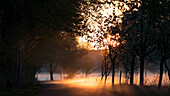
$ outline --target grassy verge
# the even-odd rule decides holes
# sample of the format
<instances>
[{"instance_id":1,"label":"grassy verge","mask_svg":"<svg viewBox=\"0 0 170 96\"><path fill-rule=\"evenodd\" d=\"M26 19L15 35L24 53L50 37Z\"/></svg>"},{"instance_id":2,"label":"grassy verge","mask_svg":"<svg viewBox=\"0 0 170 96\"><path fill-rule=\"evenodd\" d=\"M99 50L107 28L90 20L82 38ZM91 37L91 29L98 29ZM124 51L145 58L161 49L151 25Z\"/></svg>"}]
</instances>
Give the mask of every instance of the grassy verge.
<instances>
[{"instance_id":1,"label":"grassy verge","mask_svg":"<svg viewBox=\"0 0 170 96\"><path fill-rule=\"evenodd\" d=\"M0 91L0 96L38 96L36 95L40 92L41 88L39 84L37 83L35 84L29 84L25 86L22 88L16 88L2 89Z\"/></svg>"}]
</instances>

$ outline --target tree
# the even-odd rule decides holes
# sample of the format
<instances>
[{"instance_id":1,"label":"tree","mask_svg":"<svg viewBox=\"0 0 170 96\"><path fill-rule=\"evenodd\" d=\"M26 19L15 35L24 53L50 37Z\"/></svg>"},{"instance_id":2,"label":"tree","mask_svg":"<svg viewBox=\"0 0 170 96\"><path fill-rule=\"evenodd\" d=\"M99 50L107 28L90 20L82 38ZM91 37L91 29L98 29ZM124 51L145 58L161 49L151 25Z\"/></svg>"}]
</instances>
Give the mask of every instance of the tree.
<instances>
[{"instance_id":1,"label":"tree","mask_svg":"<svg viewBox=\"0 0 170 96\"><path fill-rule=\"evenodd\" d=\"M51 37L45 36L45 38L44 36L45 40L43 40L40 42L39 43L37 46L38 49L41 54L38 59L40 59L42 62L43 63L47 64L49 69L50 75L51 80L55 80L53 78L53 74L55 71L58 65L61 62L62 58L61 60L62 55L64 52L65 51L63 46L62 43L64 43L60 40L63 38L55 36L53 37L49 36Z\"/></svg>"},{"instance_id":2,"label":"tree","mask_svg":"<svg viewBox=\"0 0 170 96\"><path fill-rule=\"evenodd\" d=\"M65 52L64 53L64 59L61 64L61 66L63 70L64 74L65 73L69 75L65 78L73 78L75 74L79 71L81 71L81 63L79 62L83 56L87 54L87 50L81 47L76 47L78 46L71 45L69 49L67 48Z\"/></svg>"},{"instance_id":3,"label":"tree","mask_svg":"<svg viewBox=\"0 0 170 96\"><path fill-rule=\"evenodd\" d=\"M123 12L124 12L130 9L129 8L126 3L127 2L117 1L119 2L107 0L105 1L88 1L84 3L81 4L81 17L79 18L83 18L82 24L80 24L80 30L77 31L86 36L87 36L87 40L94 43L94 47L99 48L104 48L109 49L110 52L109 53L110 60L112 64L112 82L114 86L114 72L116 60L118 56L116 55L120 52L117 51L119 50L118 47L120 43L118 39L119 38L119 34L115 34L119 32L114 32L117 30L117 31L121 30L119 24L120 26L122 22ZM115 28L116 30L114 30Z\"/></svg>"},{"instance_id":4,"label":"tree","mask_svg":"<svg viewBox=\"0 0 170 96\"><path fill-rule=\"evenodd\" d=\"M150 0L148 6L146 6L148 10L147 11L151 13L153 13L149 16L153 19L148 21L150 22L149 23L153 25L153 29L155 32L155 37L154 37L156 41L155 43L156 47L157 45L156 50L159 55L157 56L160 56L160 74L158 88L161 88L162 79L163 71L163 66L164 64L166 69L167 69L169 77L169 81L170 79L170 72L168 67L166 63L166 61L170 56L169 51L169 47L170 39L168 37L170 33L169 34L169 29L168 25L169 27L168 13L169 1L167 0L155 0L157 1Z\"/></svg>"},{"instance_id":5,"label":"tree","mask_svg":"<svg viewBox=\"0 0 170 96\"><path fill-rule=\"evenodd\" d=\"M137 54L140 58L140 85L143 85L143 81L144 65L144 60L146 60L146 57L150 56L148 55L154 52L154 54L157 49L159 50L160 49L156 47L158 46L157 43L165 40L162 39L164 38L160 39L159 35L160 36L164 36L160 34L162 32L158 31L162 29L159 25L159 28L158 25L163 24L163 25L167 25L167 22L164 22L165 19L162 18L166 18L167 14L165 13L168 13L167 10L168 1L164 0L166 1L157 0L159 1L150 0L146 0L148 1L143 0L141 4L141 7L138 8L134 6L134 7L130 8L133 9L135 8L139 10L138 12L133 12L133 10L129 11L125 17L126 18L125 22L127 22L125 25L129 26L129 28L125 30L128 31L128 30L132 32L133 31L137 33L139 35L131 35L134 37L140 36L139 39L140 41L135 40L131 42L136 42L138 47L136 47L138 51L137 50ZM164 74L163 73L163 63L161 63L165 60L161 60L160 68L161 70L160 74ZM164 32L166 29L167 28L164 28ZM128 24L128 21L129 22L131 23ZM165 42L169 42L168 40ZM160 76L160 78L162 78L161 75ZM160 21L160 22L157 21L161 20ZM136 6L138 6L137 4ZM130 11L130 15L129 13ZM138 28L139 26L139 30ZM128 35L130 35L129 33ZM161 82L161 79L160 80Z\"/></svg>"},{"instance_id":6,"label":"tree","mask_svg":"<svg viewBox=\"0 0 170 96\"><path fill-rule=\"evenodd\" d=\"M85 77L86 77L92 73L98 70L99 69L99 65L101 62L102 55L101 57L100 53L100 50L88 50L87 53L77 62L81 64L81 70L80 70L84 75L85 73Z\"/></svg>"},{"instance_id":7,"label":"tree","mask_svg":"<svg viewBox=\"0 0 170 96\"><path fill-rule=\"evenodd\" d=\"M72 1L72 0L69 1L65 0L55 0L51 1L41 0L36 1L30 0L32 1L26 0L8 0L3 2L6 2L4 3L0 3L0 4L4 4L0 10L1 14L0 15L1 19L0 20L0 35L1 39L0 43L1 49L2 49L0 53L2 54L1 57L0 67L4 73L1 73L4 75L5 81L0 83L5 83L8 79L10 80L14 79L12 83L16 82L16 85L21 85L18 83L21 83L26 76L23 76L23 73L29 74L29 71L32 77L33 78L35 78L35 70L38 70L40 66L39 65L37 60L30 57L30 56L34 57L32 52L35 52L37 44L41 41L39 41L41 37L41 36L45 35L52 36L56 35L62 31L72 32L73 33L75 25L79 22L76 19L77 15L78 16L76 7L79 1L77 0ZM34 72L30 72L29 69L32 65L36 66ZM3 8L3 12L2 14L2 10ZM36 64L38 65L33 65Z\"/></svg>"}]
</instances>

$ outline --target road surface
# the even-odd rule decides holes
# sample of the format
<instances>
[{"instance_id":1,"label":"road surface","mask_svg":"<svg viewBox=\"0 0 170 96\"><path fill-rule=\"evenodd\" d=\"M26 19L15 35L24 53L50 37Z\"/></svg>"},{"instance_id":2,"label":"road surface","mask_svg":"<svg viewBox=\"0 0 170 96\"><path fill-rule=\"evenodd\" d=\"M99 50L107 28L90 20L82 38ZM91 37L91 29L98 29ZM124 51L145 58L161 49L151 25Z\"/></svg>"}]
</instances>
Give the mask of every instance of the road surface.
<instances>
[{"instance_id":1,"label":"road surface","mask_svg":"<svg viewBox=\"0 0 170 96\"><path fill-rule=\"evenodd\" d=\"M86 85L77 84L80 82L75 83L77 82L64 83L55 81L48 81L44 82L41 82L42 88L43 88L41 92L37 95L40 96L118 96L116 95L115 94L105 90L104 88L100 88L92 86L85 86L89 84L84 84Z\"/></svg>"}]
</instances>

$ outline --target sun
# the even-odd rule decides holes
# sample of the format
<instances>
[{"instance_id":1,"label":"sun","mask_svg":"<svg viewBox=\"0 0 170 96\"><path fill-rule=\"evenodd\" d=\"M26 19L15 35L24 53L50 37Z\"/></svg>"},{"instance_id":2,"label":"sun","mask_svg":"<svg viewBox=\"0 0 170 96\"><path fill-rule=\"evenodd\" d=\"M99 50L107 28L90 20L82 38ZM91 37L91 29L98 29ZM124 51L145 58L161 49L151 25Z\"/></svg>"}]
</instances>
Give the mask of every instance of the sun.
<instances>
[{"instance_id":1,"label":"sun","mask_svg":"<svg viewBox=\"0 0 170 96\"><path fill-rule=\"evenodd\" d=\"M93 42L88 42L87 37L85 36L81 37L77 37L78 43L79 41L79 46L84 46L86 49L91 50L97 50L108 49L108 46L103 46L99 48L97 47L95 47L97 43ZM108 35L107 38L103 39L103 43L107 45L111 45L111 46L115 47L120 45L120 43L115 40L118 40L120 38L119 34L116 34L116 36Z\"/></svg>"}]
</instances>

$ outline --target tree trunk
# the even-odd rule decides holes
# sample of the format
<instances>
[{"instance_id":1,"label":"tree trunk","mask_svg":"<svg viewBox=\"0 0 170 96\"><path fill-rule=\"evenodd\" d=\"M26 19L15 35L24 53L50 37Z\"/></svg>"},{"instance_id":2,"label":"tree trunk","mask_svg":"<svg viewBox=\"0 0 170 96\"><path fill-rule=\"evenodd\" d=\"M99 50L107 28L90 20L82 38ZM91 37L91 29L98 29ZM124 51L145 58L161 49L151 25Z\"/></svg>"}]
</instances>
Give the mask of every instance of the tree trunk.
<instances>
[{"instance_id":1,"label":"tree trunk","mask_svg":"<svg viewBox=\"0 0 170 96\"><path fill-rule=\"evenodd\" d=\"M112 86L114 86L114 81L115 69L115 62L117 57L117 53L115 51L114 53L114 57L112 57L112 53L113 51L110 45L109 47L109 56L112 63Z\"/></svg>"},{"instance_id":2,"label":"tree trunk","mask_svg":"<svg viewBox=\"0 0 170 96\"><path fill-rule=\"evenodd\" d=\"M105 85L107 80L107 75L105 75Z\"/></svg>"},{"instance_id":3,"label":"tree trunk","mask_svg":"<svg viewBox=\"0 0 170 96\"><path fill-rule=\"evenodd\" d=\"M160 89L162 84L163 70L163 63L165 63L165 68L166 66L166 61L165 60L168 48L165 40L165 34L163 30L161 30L162 36L163 41L162 39L163 43L163 50L162 51L164 52L161 59L160 66L160 73L159 80L158 89Z\"/></svg>"},{"instance_id":4,"label":"tree trunk","mask_svg":"<svg viewBox=\"0 0 170 96\"><path fill-rule=\"evenodd\" d=\"M16 75L16 87L19 83L20 81L20 52L18 46L16 49L16 63L17 67L16 70L17 68Z\"/></svg>"},{"instance_id":5,"label":"tree trunk","mask_svg":"<svg viewBox=\"0 0 170 96\"><path fill-rule=\"evenodd\" d=\"M16 83L18 87L20 86L21 78L21 66L22 60L21 55L22 57L21 52L18 48L18 50L17 55L18 53L17 64L17 78Z\"/></svg>"},{"instance_id":6,"label":"tree trunk","mask_svg":"<svg viewBox=\"0 0 170 96\"><path fill-rule=\"evenodd\" d=\"M113 61L112 64L112 86L114 86L114 81L115 69L115 65Z\"/></svg>"},{"instance_id":7,"label":"tree trunk","mask_svg":"<svg viewBox=\"0 0 170 96\"><path fill-rule=\"evenodd\" d=\"M22 69L24 61L24 41L21 41L19 44L20 46L16 48L16 57L17 71L17 77L16 81L17 87L20 87L22 78Z\"/></svg>"},{"instance_id":8,"label":"tree trunk","mask_svg":"<svg viewBox=\"0 0 170 96\"><path fill-rule=\"evenodd\" d=\"M0 14L0 43L2 39L2 36L1 27L2 23L1 25L2 21L3 11L5 9L1 9Z\"/></svg>"},{"instance_id":9,"label":"tree trunk","mask_svg":"<svg viewBox=\"0 0 170 96\"><path fill-rule=\"evenodd\" d=\"M162 57L160 64L160 73L159 80L158 89L160 89L162 84L162 79L163 73L163 69L164 57Z\"/></svg>"},{"instance_id":10,"label":"tree trunk","mask_svg":"<svg viewBox=\"0 0 170 96\"><path fill-rule=\"evenodd\" d=\"M144 58L145 57L141 56L140 61L140 86L143 86L144 76Z\"/></svg>"},{"instance_id":11,"label":"tree trunk","mask_svg":"<svg viewBox=\"0 0 170 96\"><path fill-rule=\"evenodd\" d=\"M53 70L52 62L50 59L49 61L50 73L50 80L53 81L53 71L52 68Z\"/></svg>"},{"instance_id":12,"label":"tree trunk","mask_svg":"<svg viewBox=\"0 0 170 96\"><path fill-rule=\"evenodd\" d=\"M133 85L134 73L134 66L135 60L135 56L133 56L132 59L131 67L130 80L130 84Z\"/></svg>"},{"instance_id":13,"label":"tree trunk","mask_svg":"<svg viewBox=\"0 0 170 96\"><path fill-rule=\"evenodd\" d=\"M125 73L125 84L128 84L128 74L126 70Z\"/></svg>"},{"instance_id":14,"label":"tree trunk","mask_svg":"<svg viewBox=\"0 0 170 96\"><path fill-rule=\"evenodd\" d=\"M54 80L53 77L53 72L50 72L50 80L53 81Z\"/></svg>"},{"instance_id":15,"label":"tree trunk","mask_svg":"<svg viewBox=\"0 0 170 96\"><path fill-rule=\"evenodd\" d=\"M3 62L1 66L1 68L2 70L0 70L0 84L1 88L7 87L5 85L5 84L8 78L6 72L6 71L7 70L3 69L2 68L4 68L5 64L6 66L6 60L7 62L6 58L7 60L5 53L4 55Z\"/></svg>"},{"instance_id":16,"label":"tree trunk","mask_svg":"<svg viewBox=\"0 0 170 96\"><path fill-rule=\"evenodd\" d=\"M120 78L119 83L121 86L121 81L122 71L120 71Z\"/></svg>"},{"instance_id":17,"label":"tree trunk","mask_svg":"<svg viewBox=\"0 0 170 96\"><path fill-rule=\"evenodd\" d=\"M144 56L145 54L144 49L145 51L144 46L144 24L143 20L144 20L143 16L144 12L144 3L145 5L144 0L142 0L141 9L141 16L142 16L140 21L141 23L141 39L140 37L141 41L140 39L141 47L140 60L140 86L143 86L144 76Z\"/></svg>"}]
</instances>

